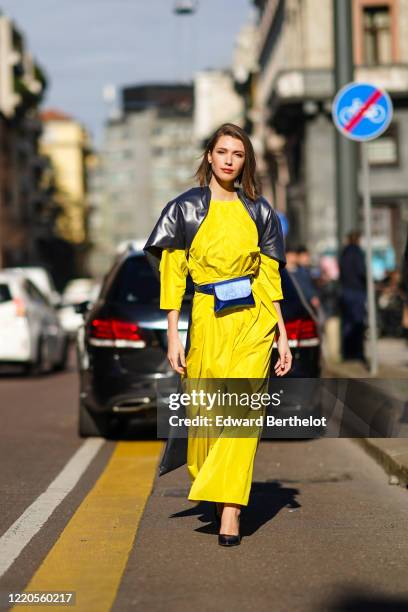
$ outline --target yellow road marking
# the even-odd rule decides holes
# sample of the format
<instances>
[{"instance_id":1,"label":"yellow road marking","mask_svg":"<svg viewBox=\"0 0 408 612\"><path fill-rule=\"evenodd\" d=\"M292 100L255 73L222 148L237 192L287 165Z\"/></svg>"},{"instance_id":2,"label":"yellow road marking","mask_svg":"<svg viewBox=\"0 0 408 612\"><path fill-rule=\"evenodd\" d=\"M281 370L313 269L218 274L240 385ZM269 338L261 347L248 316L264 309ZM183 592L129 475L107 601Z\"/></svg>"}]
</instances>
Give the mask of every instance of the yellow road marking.
<instances>
[{"instance_id":1,"label":"yellow road marking","mask_svg":"<svg viewBox=\"0 0 408 612\"><path fill-rule=\"evenodd\" d=\"M119 442L107 466L93 488L81 504L53 547L25 589L25 591L76 591L76 605L72 607L67 606L17 605L12 609L21 608L35 612L55 610L97 612L104 612L111 609L119 586L146 502L151 490L163 441Z\"/></svg>"}]
</instances>

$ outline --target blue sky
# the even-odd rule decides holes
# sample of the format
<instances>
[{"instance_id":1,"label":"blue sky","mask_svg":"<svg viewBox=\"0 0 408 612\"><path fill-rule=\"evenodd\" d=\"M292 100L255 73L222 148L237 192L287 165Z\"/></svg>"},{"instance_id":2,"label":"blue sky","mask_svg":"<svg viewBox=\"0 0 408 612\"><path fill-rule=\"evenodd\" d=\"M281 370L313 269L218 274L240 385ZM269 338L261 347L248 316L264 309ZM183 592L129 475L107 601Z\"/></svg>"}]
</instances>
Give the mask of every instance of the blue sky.
<instances>
[{"instance_id":1,"label":"blue sky","mask_svg":"<svg viewBox=\"0 0 408 612\"><path fill-rule=\"evenodd\" d=\"M108 84L119 86L158 81L172 82L190 80L196 70L208 68L222 68L230 66L235 38L241 26L250 19L253 12L251 0L199 0L197 13L193 16L176 17L173 13L174 0L0 0L0 10L12 18L28 40L28 46L49 77L49 87L43 107L57 108L72 115L87 126L96 144L100 144L103 123L108 113L108 107L102 96L103 89Z\"/></svg>"}]
</instances>

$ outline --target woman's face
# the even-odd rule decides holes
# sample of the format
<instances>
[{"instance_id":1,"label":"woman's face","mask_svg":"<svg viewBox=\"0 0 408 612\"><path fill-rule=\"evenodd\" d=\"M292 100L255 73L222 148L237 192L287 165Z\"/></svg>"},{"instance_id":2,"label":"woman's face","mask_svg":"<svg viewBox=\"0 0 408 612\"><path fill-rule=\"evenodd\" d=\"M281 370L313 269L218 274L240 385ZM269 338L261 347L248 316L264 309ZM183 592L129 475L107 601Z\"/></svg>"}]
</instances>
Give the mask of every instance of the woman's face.
<instances>
[{"instance_id":1,"label":"woman's face","mask_svg":"<svg viewBox=\"0 0 408 612\"><path fill-rule=\"evenodd\" d=\"M245 161L245 150L243 142L241 140L228 135L223 135L218 140L212 152L208 152L208 160L211 164L213 172L219 181L224 182L230 182L234 183L235 179L239 176L243 168Z\"/></svg>"}]
</instances>

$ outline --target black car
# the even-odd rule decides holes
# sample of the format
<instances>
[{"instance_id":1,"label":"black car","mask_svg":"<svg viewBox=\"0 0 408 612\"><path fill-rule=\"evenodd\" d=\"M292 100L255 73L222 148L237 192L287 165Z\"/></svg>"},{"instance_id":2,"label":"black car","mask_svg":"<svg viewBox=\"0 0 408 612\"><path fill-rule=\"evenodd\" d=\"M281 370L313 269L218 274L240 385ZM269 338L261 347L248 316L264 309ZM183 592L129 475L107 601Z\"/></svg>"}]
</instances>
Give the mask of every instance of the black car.
<instances>
[{"instance_id":1,"label":"black car","mask_svg":"<svg viewBox=\"0 0 408 612\"><path fill-rule=\"evenodd\" d=\"M159 308L160 286L143 252L130 248L118 258L105 278L98 298L88 311L86 302L78 307L85 315L84 324L79 330L77 338L77 355L80 377L79 432L81 436L104 435L108 433L111 417L131 416L143 424L156 423L156 399L159 383L163 388L163 379L168 380L170 385L178 379L167 360L167 313ZM189 311L192 297L191 280L188 284L179 319L179 331L183 342L187 333Z\"/></svg>"},{"instance_id":2,"label":"black car","mask_svg":"<svg viewBox=\"0 0 408 612\"><path fill-rule=\"evenodd\" d=\"M85 320L77 335L77 354L80 377L79 432L81 436L107 435L112 417L132 417L142 424L156 424L157 399L164 389L175 390L179 376L172 370L167 358L167 312L160 309L160 285L143 252L129 247L117 260L105 278L98 299L87 311L87 303L82 304ZM303 306L287 272L283 269L282 284L285 300L281 302L290 344L294 349L294 375L313 377L319 375L320 343L316 328ZM186 291L179 318L179 330L181 338L185 344L194 288L192 281L188 275ZM275 348L273 359L274 364L278 356Z\"/></svg>"}]
</instances>

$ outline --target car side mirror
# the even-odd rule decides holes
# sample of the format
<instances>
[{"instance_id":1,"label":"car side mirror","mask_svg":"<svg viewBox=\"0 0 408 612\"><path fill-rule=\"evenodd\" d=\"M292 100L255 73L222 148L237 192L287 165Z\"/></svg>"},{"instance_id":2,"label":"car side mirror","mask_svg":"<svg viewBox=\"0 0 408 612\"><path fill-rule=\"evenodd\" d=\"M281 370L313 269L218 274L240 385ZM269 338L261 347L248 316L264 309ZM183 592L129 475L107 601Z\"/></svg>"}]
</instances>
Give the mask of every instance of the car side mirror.
<instances>
[{"instance_id":1,"label":"car side mirror","mask_svg":"<svg viewBox=\"0 0 408 612\"><path fill-rule=\"evenodd\" d=\"M88 300L81 302L74 305L75 312L79 314L85 314L89 309L91 302Z\"/></svg>"}]
</instances>

